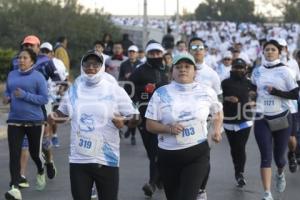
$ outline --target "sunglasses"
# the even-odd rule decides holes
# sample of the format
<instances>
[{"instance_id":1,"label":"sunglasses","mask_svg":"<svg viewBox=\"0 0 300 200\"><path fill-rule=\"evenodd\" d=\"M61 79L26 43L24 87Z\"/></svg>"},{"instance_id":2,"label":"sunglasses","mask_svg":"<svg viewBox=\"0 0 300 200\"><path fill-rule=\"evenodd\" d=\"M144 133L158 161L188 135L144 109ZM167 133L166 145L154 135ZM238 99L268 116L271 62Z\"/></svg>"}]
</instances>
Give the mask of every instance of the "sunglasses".
<instances>
[{"instance_id":1,"label":"sunglasses","mask_svg":"<svg viewBox=\"0 0 300 200\"><path fill-rule=\"evenodd\" d=\"M230 58L225 58L222 60L226 61L230 61L232 59Z\"/></svg>"},{"instance_id":2,"label":"sunglasses","mask_svg":"<svg viewBox=\"0 0 300 200\"><path fill-rule=\"evenodd\" d=\"M204 50L205 49L203 45L193 45L189 48L194 51L199 50Z\"/></svg>"},{"instance_id":3,"label":"sunglasses","mask_svg":"<svg viewBox=\"0 0 300 200\"><path fill-rule=\"evenodd\" d=\"M84 63L83 64L83 68L87 69L85 68L91 68L96 69L102 66L101 65L100 63L96 63L86 62Z\"/></svg>"}]
</instances>

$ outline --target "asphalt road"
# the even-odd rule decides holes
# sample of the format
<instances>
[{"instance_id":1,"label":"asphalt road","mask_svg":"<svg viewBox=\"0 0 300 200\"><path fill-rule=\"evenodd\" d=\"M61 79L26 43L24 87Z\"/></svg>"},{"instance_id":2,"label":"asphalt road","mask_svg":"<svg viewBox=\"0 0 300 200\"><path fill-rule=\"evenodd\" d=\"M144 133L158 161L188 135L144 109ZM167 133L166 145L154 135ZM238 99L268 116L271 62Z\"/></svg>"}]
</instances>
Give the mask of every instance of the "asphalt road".
<instances>
[{"instance_id":1,"label":"asphalt road","mask_svg":"<svg viewBox=\"0 0 300 200\"><path fill-rule=\"evenodd\" d=\"M260 200L262 196L263 192L259 174L259 152L252 133L247 145L247 151L248 155L245 173L247 180L247 186L243 189L238 189L235 185L233 167L231 160L228 143L225 136L221 143L213 147L211 154L211 165L212 167L209 182L207 188L208 200ZM58 131L61 145L59 148L54 149L54 159L59 173L55 179L47 181L47 185L44 191L40 192L34 190L36 169L31 160L27 174L31 187L27 189L22 190L23 200L71 200L68 163L69 139L69 130L70 128L68 124L60 126ZM132 146L129 139L121 139L121 155L120 178L119 200L142 200L147 199L144 195L141 189L143 185L147 180L148 176L148 161L139 135L137 136L137 146ZM273 191L273 194L276 200L295 200L300 199L300 171L292 174L286 169L287 189L283 194L279 194ZM1 176L0 183L0 199L4 199L4 194L8 188L8 184L10 179L8 165L8 149L7 140L5 139L0 141L0 172ZM152 198L154 200L165 200L163 191L157 191Z\"/></svg>"}]
</instances>

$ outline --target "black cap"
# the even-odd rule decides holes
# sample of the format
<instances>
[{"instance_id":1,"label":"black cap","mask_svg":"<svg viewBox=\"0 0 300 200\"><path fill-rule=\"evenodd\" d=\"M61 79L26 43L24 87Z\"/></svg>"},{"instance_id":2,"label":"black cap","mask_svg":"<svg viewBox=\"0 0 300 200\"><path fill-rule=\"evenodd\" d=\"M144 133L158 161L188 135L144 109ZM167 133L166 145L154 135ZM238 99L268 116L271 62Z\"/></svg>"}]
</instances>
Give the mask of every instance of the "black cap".
<instances>
[{"instance_id":1,"label":"black cap","mask_svg":"<svg viewBox=\"0 0 300 200\"><path fill-rule=\"evenodd\" d=\"M245 68L246 68L247 64L243 59L239 58L235 59L234 59L232 63L232 67Z\"/></svg>"},{"instance_id":2,"label":"black cap","mask_svg":"<svg viewBox=\"0 0 300 200\"><path fill-rule=\"evenodd\" d=\"M99 54L99 53L94 50L92 50L88 51L82 58L81 61L81 65L83 65L83 63L87 61L88 58L92 57L96 58L99 63L103 64L103 56Z\"/></svg>"}]
</instances>

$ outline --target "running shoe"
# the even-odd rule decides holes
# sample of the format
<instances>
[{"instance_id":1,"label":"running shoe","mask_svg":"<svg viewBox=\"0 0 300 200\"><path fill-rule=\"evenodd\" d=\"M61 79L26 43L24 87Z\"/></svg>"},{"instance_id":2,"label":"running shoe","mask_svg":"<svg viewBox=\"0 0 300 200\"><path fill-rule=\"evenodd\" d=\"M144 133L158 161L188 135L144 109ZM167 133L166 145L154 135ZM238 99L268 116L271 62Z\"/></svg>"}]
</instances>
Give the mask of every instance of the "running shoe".
<instances>
[{"instance_id":1,"label":"running shoe","mask_svg":"<svg viewBox=\"0 0 300 200\"><path fill-rule=\"evenodd\" d=\"M280 174L282 175L276 174L276 190L281 193L282 191L283 193L286 187L285 173L284 175L284 173Z\"/></svg>"},{"instance_id":2,"label":"running shoe","mask_svg":"<svg viewBox=\"0 0 300 200\"><path fill-rule=\"evenodd\" d=\"M12 186L10 190L5 193L5 196L6 200L21 200L22 198L21 193L19 189L13 186Z\"/></svg>"},{"instance_id":3,"label":"running shoe","mask_svg":"<svg viewBox=\"0 0 300 200\"><path fill-rule=\"evenodd\" d=\"M152 197L152 196L154 193L156 189L156 187L154 185L147 183L142 187L142 191L143 190L145 195L151 197Z\"/></svg>"},{"instance_id":4,"label":"running shoe","mask_svg":"<svg viewBox=\"0 0 300 200\"><path fill-rule=\"evenodd\" d=\"M271 192L265 192L263 197L262 200L273 200L273 198Z\"/></svg>"},{"instance_id":5,"label":"running shoe","mask_svg":"<svg viewBox=\"0 0 300 200\"><path fill-rule=\"evenodd\" d=\"M36 190L42 191L45 187L46 185L45 173L41 173L43 174L37 174L36 181Z\"/></svg>"},{"instance_id":6,"label":"running shoe","mask_svg":"<svg viewBox=\"0 0 300 200\"><path fill-rule=\"evenodd\" d=\"M58 137L57 136L53 136L52 139L52 145L57 148L58 147L60 146Z\"/></svg>"},{"instance_id":7,"label":"running shoe","mask_svg":"<svg viewBox=\"0 0 300 200\"><path fill-rule=\"evenodd\" d=\"M293 152L288 152L288 159L289 165L289 169L291 173L295 173L298 169L298 164L296 158L296 154Z\"/></svg>"},{"instance_id":8,"label":"running shoe","mask_svg":"<svg viewBox=\"0 0 300 200\"><path fill-rule=\"evenodd\" d=\"M127 138L130 136L130 129L129 129L124 133L124 137Z\"/></svg>"},{"instance_id":9,"label":"running shoe","mask_svg":"<svg viewBox=\"0 0 300 200\"><path fill-rule=\"evenodd\" d=\"M240 187L241 188L246 185L246 181L243 175L243 173L240 173L235 176L237 183L237 187Z\"/></svg>"},{"instance_id":10,"label":"running shoe","mask_svg":"<svg viewBox=\"0 0 300 200\"><path fill-rule=\"evenodd\" d=\"M92 189L92 192L91 199L96 199L97 197L97 191L95 185L94 185Z\"/></svg>"},{"instance_id":11,"label":"running shoe","mask_svg":"<svg viewBox=\"0 0 300 200\"><path fill-rule=\"evenodd\" d=\"M52 179L56 176L57 172L56 168L54 164L54 162L49 162L51 163L47 163L45 164L47 172L47 177L50 179Z\"/></svg>"},{"instance_id":12,"label":"running shoe","mask_svg":"<svg viewBox=\"0 0 300 200\"><path fill-rule=\"evenodd\" d=\"M19 182L19 187L22 188L26 188L30 187L29 183L26 178L25 176L21 175Z\"/></svg>"},{"instance_id":13,"label":"running shoe","mask_svg":"<svg viewBox=\"0 0 300 200\"><path fill-rule=\"evenodd\" d=\"M132 146L136 145L136 141L135 137L131 137L131 145L134 145Z\"/></svg>"},{"instance_id":14,"label":"running shoe","mask_svg":"<svg viewBox=\"0 0 300 200\"><path fill-rule=\"evenodd\" d=\"M207 200L207 194L205 190L201 190L201 192L200 190L197 196L196 200Z\"/></svg>"}]
</instances>

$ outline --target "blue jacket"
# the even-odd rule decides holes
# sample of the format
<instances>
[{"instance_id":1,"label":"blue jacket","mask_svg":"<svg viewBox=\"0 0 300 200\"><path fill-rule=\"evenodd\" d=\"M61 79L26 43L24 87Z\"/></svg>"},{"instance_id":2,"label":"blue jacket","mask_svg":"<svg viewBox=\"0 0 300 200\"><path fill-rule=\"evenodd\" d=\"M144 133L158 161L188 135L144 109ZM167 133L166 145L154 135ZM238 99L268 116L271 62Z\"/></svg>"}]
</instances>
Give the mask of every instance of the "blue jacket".
<instances>
[{"instance_id":1,"label":"blue jacket","mask_svg":"<svg viewBox=\"0 0 300 200\"><path fill-rule=\"evenodd\" d=\"M10 98L10 110L8 118L8 122L18 123L31 122L38 123L44 121L44 117L43 112L41 106L48 102L48 94L47 83L45 79L40 72L33 69L29 71L25 72L21 72L18 70L11 71L8 76L7 81L6 87L5 96ZM17 97L13 94L17 88L20 88L21 93L21 97Z\"/></svg>"}]
</instances>

